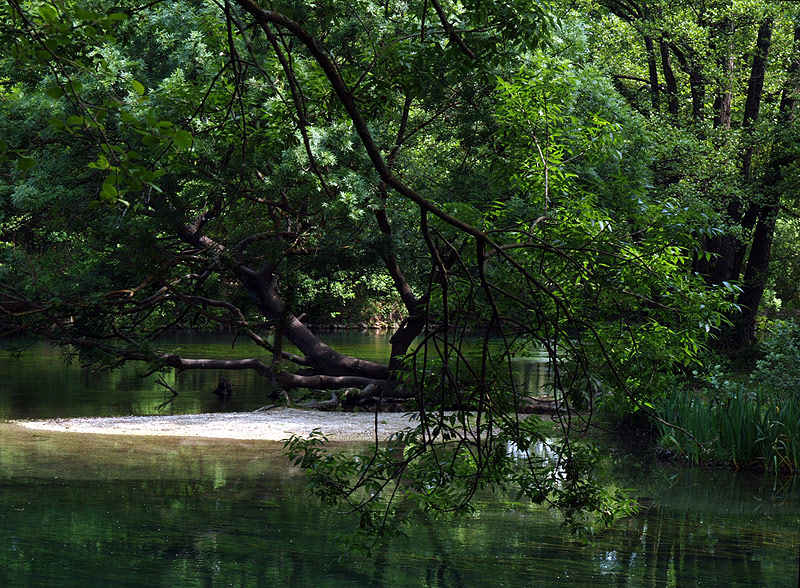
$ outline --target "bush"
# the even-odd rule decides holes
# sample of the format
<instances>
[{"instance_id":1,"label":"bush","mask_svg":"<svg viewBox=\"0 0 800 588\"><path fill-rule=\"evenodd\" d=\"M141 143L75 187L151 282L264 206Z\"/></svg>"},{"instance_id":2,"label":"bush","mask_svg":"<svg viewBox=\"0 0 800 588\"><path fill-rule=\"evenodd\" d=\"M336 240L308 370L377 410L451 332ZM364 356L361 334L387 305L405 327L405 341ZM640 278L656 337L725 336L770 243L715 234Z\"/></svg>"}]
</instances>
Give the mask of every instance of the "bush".
<instances>
[{"instance_id":1,"label":"bush","mask_svg":"<svg viewBox=\"0 0 800 588\"><path fill-rule=\"evenodd\" d=\"M793 321L776 320L769 322L762 337L761 346L765 353L764 358L756 362L756 366L751 376L751 380L757 387L762 388L782 396L798 396L800 392L800 327Z\"/></svg>"}]
</instances>

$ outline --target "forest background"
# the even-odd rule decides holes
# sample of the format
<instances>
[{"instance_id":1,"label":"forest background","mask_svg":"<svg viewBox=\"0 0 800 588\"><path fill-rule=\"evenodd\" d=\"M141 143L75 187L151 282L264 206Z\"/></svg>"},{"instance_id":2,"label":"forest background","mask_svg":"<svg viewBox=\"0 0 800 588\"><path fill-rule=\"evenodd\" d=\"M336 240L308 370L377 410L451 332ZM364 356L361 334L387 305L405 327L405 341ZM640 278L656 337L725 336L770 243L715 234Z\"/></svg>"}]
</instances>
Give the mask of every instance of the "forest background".
<instances>
[{"instance_id":1,"label":"forest background","mask_svg":"<svg viewBox=\"0 0 800 588\"><path fill-rule=\"evenodd\" d=\"M798 307L798 100L800 89L800 10L795 2L713 1L442 2L344 1L254 3L248 0L135 2L10 2L0 14L0 34L7 51L0 60L0 322L3 335L50 339L85 366L112 368L128 361L147 362L150 372L191 369L249 369L263 375L272 395L281 387L340 391L331 399L343 407L398 401L422 411L420 425L362 459L323 452L320 437L294 440L288 451L313 474L313 489L326 500L346 502L362 515L363 540L380 532L405 500L442 510L463 508L479 487L512 485L534 502L548 502L576 522L589 513L606 521L635 507L622 491L603 487L592 474L595 451L575 438L597 416L659 438L663 447L688 459L793 471L800 465L800 333L793 320ZM224 328L261 346L262 356L238 360L189 359L159 349L159 335L176 328ZM543 348L553 365L559 442L538 418L521 419L528 402L516 386L512 360ZM308 324L391 324L392 356L383 364L339 354ZM528 451L538 442L553 446L554 462ZM510 442L525 453L526 469L506 451Z\"/></svg>"}]
</instances>

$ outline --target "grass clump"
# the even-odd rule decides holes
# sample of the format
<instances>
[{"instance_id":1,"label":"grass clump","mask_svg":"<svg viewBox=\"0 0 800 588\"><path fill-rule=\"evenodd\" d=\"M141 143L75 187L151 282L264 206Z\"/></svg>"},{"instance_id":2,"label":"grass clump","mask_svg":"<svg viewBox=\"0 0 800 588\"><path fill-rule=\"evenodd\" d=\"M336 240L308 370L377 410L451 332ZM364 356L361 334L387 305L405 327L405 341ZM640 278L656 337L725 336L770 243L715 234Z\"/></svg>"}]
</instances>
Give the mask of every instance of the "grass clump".
<instances>
[{"instance_id":1,"label":"grass clump","mask_svg":"<svg viewBox=\"0 0 800 588\"><path fill-rule=\"evenodd\" d=\"M741 384L723 393L712 396L685 390L676 393L663 402L660 413L663 420L680 428L675 428L659 422L662 446L684 457L692 463L733 465L738 468L759 466L771 471L784 471L795 472L800 470L800 403L796 397L783 398L757 390L751 393Z\"/></svg>"},{"instance_id":2,"label":"grass clump","mask_svg":"<svg viewBox=\"0 0 800 588\"><path fill-rule=\"evenodd\" d=\"M800 472L800 327L792 322L774 321L766 332L763 343L764 359L758 361L752 373L742 381L721 380L715 374L707 378L704 390L677 390L660 403L659 415L665 423L659 422L660 441L663 447L682 456L692 463L731 465L738 468L759 467L776 472Z\"/></svg>"}]
</instances>

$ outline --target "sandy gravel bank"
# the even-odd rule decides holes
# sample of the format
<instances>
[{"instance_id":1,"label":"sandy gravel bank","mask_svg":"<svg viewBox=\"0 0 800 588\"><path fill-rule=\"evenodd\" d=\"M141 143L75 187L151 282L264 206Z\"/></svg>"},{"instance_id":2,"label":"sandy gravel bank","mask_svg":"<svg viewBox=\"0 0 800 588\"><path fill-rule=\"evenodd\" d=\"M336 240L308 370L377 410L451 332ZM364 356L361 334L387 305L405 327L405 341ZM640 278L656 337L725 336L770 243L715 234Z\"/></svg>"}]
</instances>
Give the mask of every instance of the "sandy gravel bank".
<instances>
[{"instance_id":1,"label":"sandy gravel bank","mask_svg":"<svg viewBox=\"0 0 800 588\"><path fill-rule=\"evenodd\" d=\"M375 415L371 413L348 413L307 411L287 408L263 412L198 414L192 415L120 417L59 419L31 421L14 421L17 425L30 429L51 431L116 435L136 435L194 437L279 441L293 435L307 435L315 428L321 429L331 441L350 441L373 440L375 436ZM380 413L378 417L378 437L383 440L395 432L417 423L401 413Z\"/></svg>"}]
</instances>

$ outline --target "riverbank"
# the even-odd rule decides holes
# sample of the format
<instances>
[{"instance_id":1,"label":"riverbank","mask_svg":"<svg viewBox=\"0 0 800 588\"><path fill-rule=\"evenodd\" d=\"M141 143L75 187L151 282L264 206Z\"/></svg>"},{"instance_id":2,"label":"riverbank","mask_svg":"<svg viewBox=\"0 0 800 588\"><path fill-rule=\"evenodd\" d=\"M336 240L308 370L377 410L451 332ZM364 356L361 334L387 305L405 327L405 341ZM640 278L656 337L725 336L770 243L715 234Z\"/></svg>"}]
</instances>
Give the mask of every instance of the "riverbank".
<instances>
[{"instance_id":1,"label":"riverbank","mask_svg":"<svg viewBox=\"0 0 800 588\"><path fill-rule=\"evenodd\" d=\"M13 421L16 425L32 430L113 435L159 436L249 440L280 441L293 435L306 436L318 428L332 441L368 441L376 439L385 440L394 433L408 427L414 427L417 422L405 414L394 413L368 413L322 412L283 408L262 412L216 413L162 416L142 416L24 420Z\"/></svg>"}]
</instances>

